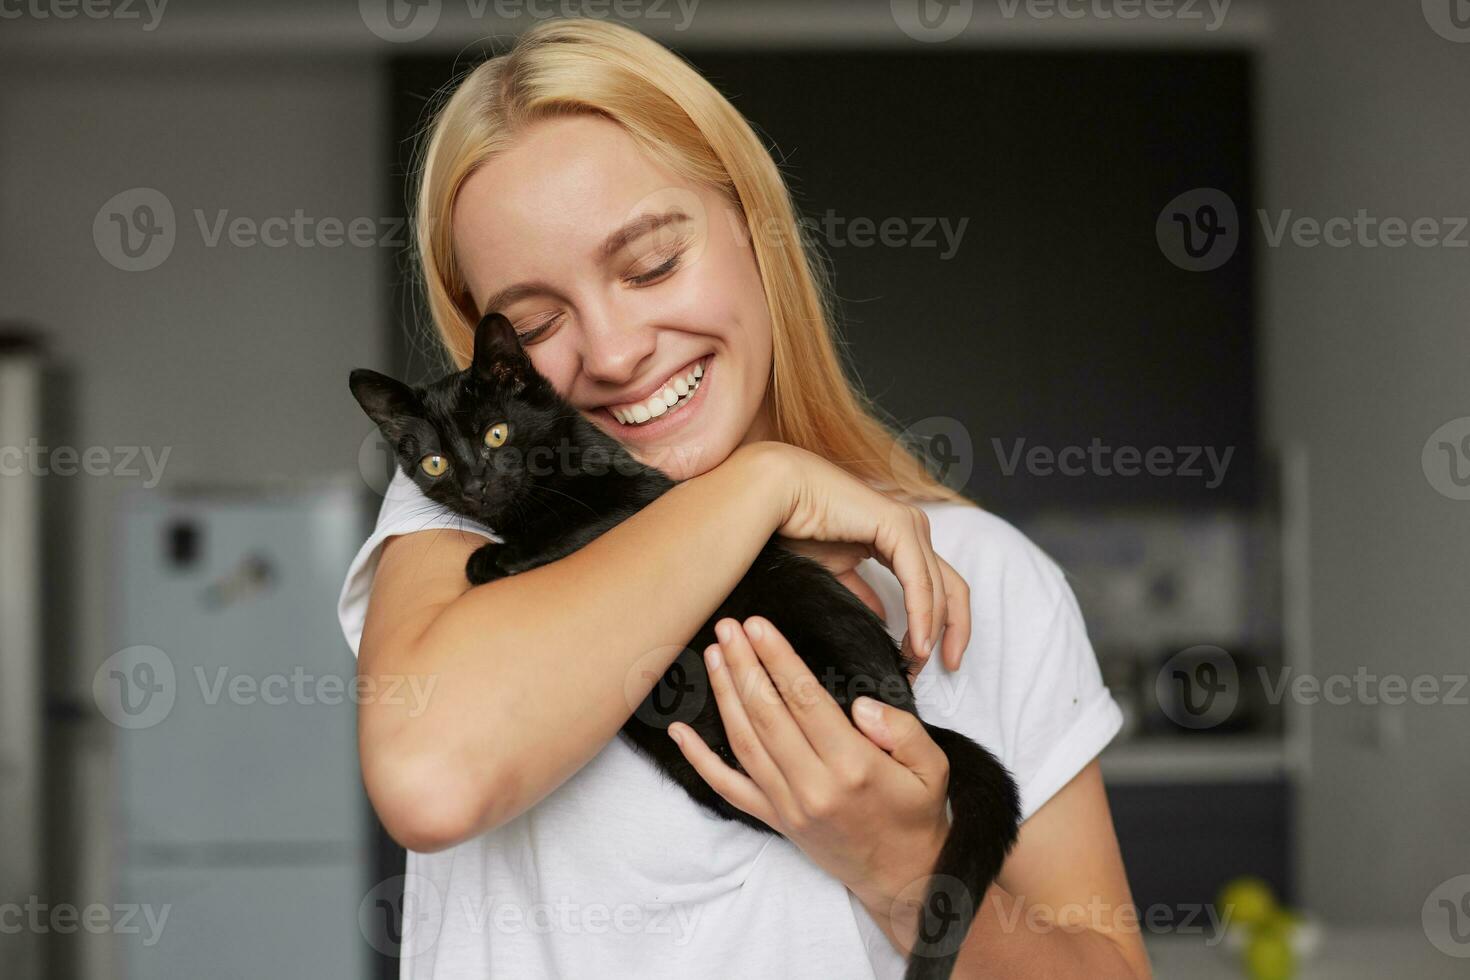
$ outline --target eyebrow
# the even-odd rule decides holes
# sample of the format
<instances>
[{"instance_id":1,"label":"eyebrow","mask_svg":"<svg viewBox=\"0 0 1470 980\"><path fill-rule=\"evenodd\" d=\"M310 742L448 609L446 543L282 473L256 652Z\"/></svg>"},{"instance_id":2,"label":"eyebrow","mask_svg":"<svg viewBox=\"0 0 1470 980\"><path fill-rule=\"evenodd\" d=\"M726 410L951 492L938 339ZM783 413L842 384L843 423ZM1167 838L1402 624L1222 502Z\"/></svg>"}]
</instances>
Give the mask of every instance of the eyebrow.
<instances>
[{"instance_id":1,"label":"eyebrow","mask_svg":"<svg viewBox=\"0 0 1470 980\"><path fill-rule=\"evenodd\" d=\"M632 242L645 235L671 224L691 220L681 209L675 208L662 213L647 213L634 218L608 236L599 251L599 257L605 261Z\"/></svg>"},{"instance_id":2,"label":"eyebrow","mask_svg":"<svg viewBox=\"0 0 1470 980\"><path fill-rule=\"evenodd\" d=\"M692 220L682 210L675 208L662 213L647 213L634 218L608 236L598 250L599 259L605 261L633 242L646 235L672 224L688 222ZM485 316L527 296L556 292L549 285L538 281L529 281L512 285L494 293L483 306L481 316Z\"/></svg>"}]
</instances>

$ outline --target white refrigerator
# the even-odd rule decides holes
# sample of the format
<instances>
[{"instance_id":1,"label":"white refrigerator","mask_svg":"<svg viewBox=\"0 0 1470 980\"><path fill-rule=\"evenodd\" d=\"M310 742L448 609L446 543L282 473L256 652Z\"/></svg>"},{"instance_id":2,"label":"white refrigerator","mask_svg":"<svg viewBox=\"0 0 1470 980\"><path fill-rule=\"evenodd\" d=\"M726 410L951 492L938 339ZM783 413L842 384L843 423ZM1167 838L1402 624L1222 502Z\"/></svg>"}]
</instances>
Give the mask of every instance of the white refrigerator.
<instances>
[{"instance_id":1,"label":"white refrigerator","mask_svg":"<svg viewBox=\"0 0 1470 980\"><path fill-rule=\"evenodd\" d=\"M262 976L362 979L370 974L371 947L359 923L360 908L374 885L369 815L356 760L354 662L338 628L334 605L349 561L364 537L364 492L360 480L266 491L132 492L120 517L115 586L116 649L96 675L93 694L101 711L115 727L117 902L134 909L134 933L118 935L115 958L125 979Z\"/></svg>"}]
</instances>

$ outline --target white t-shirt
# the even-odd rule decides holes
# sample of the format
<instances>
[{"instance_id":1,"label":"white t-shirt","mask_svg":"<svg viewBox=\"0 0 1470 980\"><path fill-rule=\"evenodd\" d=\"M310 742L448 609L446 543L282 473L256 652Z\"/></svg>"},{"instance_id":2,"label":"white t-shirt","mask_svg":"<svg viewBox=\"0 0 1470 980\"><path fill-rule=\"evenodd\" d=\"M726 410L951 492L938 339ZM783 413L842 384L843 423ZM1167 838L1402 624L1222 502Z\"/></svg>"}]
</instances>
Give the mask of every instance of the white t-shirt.
<instances>
[{"instance_id":1,"label":"white t-shirt","mask_svg":"<svg viewBox=\"0 0 1470 980\"><path fill-rule=\"evenodd\" d=\"M779 977L874 980L902 977L905 962L847 889L784 839L711 816L617 736L568 781L516 820L436 854L408 852L401 977L417 980L583 980L591 978L766 980ZM1121 727L1122 714L1104 685L1077 604L1058 567L1014 527L990 513L960 504L927 505L934 547L971 586L973 632L960 669L951 675L934 656L915 682L921 717L964 733L995 753L1016 776L1027 818L1094 759ZM351 564L338 605L345 638L356 654L380 547L390 536L451 526L493 536L425 498L408 478L396 471L374 531ZM870 560L859 571L882 598L895 638L906 628L901 589L886 568Z\"/></svg>"}]
</instances>

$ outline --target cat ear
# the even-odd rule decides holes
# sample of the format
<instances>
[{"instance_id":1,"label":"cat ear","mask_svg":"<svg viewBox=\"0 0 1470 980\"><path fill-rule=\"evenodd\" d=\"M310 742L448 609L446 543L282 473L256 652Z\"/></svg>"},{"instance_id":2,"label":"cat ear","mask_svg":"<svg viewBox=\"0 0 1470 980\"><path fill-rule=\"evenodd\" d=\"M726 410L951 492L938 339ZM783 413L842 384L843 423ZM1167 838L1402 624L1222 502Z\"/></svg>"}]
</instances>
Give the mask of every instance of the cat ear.
<instances>
[{"instance_id":1,"label":"cat ear","mask_svg":"<svg viewBox=\"0 0 1470 980\"><path fill-rule=\"evenodd\" d=\"M367 415L378 425L390 442L396 443L409 419L422 417L422 405L411 388L395 379L368 369L356 369L350 373L349 383L352 393Z\"/></svg>"},{"instance_id":2,"label":"cat ear","mask_svg":"<svg viewBox=\"0 0 1470 980\"><path fill-rule=\"evenodd\" d=\"M477 375L486 380L503 384L509 382L523 385L529 381L534 372L510 321L502 314L490 313L481 320L476 329L472 366Z\"/></svg>"}]
</instances>

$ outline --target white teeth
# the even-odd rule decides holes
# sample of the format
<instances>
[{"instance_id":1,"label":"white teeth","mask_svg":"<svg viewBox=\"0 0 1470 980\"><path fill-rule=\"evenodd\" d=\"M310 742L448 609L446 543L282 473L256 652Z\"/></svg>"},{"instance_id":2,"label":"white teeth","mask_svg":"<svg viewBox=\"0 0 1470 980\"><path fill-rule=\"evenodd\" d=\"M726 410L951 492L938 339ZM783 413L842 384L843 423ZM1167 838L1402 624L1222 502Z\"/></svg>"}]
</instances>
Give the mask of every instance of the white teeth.
<instances>
[{"instance_id":1,"label":"white teeth","mask_svg":"<svg viewBox=\"0 0 1470 980\"><path fill-rule=\"evenodd\" d=\"M660 390L643 402L630 407L609 409L610 413L621 423L627 425L639 425L681 408L693 395L700 383L703 373L702 364L697 364L684 375L673 378Z\"/></svg>"}]
</instances>

